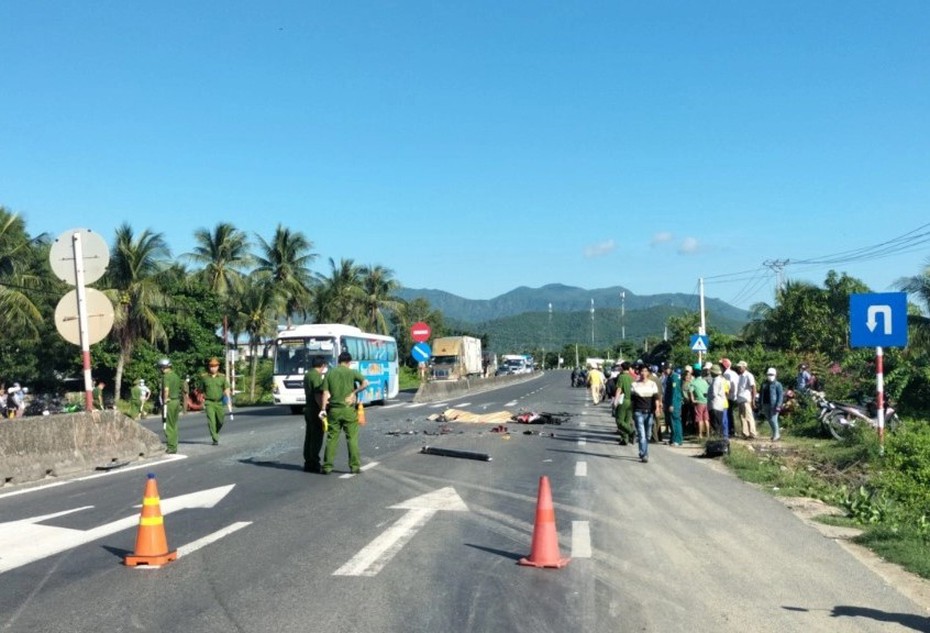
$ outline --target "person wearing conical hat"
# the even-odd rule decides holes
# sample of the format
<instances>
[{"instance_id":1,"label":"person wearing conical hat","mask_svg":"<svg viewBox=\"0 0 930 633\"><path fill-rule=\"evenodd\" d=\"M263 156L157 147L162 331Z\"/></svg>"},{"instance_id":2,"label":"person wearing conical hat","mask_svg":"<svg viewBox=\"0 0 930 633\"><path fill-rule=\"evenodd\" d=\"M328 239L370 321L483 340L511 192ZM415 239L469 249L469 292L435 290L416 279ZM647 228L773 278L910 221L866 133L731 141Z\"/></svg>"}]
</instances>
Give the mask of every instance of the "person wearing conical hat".
<instances>
[{"instance_id":1,"label":"person wearing conical hat","mask_svg":"<svg viewBox=\"0 0 930 633\"><path fill-rule=\"evenodd\" d=\"M229 383L225 375L219 373L220 360L214 356L208 362L208 372L200 377L200 388L204 398L204 409L206 413L209 432L214 446L218 445L220 432L224 424L225 416L225 406L231 396Z\"/></svg>"}]
</instances>

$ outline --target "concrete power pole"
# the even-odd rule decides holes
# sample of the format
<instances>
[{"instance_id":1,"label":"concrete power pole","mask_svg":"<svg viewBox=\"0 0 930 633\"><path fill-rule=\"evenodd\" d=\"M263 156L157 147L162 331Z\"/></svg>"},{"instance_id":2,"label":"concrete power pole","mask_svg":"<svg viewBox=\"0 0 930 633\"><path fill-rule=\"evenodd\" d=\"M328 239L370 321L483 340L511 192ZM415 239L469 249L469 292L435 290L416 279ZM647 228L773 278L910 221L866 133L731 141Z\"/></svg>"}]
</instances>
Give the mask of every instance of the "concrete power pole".
<instances>
[{"instance_id":1,"label":"concrete power pole","mask_svg":"<svg viewBox=\"0 0 930 633\"><path fill-rule=\"evenodd\" d=\"M776 275L776 280L775 293L776 299L784 287L783 269L791 261L787 259L780 259L778 260L768 260L762 263L764 266L768 267L774 271Z\"/></svg>"},{"instance_id":2,"label":"concrete power pole","mask_svg":"<svg viewBox=\"0 0 930 633\"><path fill-rule=\"evenodd\" d=\"M595 344L595 329L594 314L595 316L594 301L592 297L591 302L590 312L591 316L591 332L592 348Z\"/></svg>"},{"instance_id":3,"label":"concrete power pole","mask_svg":"<svg viewBox=\"0 0 930 633\"><path fill-rule=\"evenodd\" d=\"M625 342L625 291L623 291L620 296L621 300L621 340Z\"/></svg>"}]
</instances>

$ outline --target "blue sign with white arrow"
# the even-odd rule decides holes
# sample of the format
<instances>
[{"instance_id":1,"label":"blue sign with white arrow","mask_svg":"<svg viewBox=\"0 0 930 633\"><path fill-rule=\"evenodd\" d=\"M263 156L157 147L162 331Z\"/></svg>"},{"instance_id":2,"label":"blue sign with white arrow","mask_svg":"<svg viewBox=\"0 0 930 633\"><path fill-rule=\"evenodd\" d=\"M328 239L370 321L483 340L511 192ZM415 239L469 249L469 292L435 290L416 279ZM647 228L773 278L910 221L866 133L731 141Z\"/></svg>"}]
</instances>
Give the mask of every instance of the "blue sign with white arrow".
<instances>
[{"instance_id":1,"label":"blue sign with white arrow","mask_svg":"<svg viewBox=\"0 0 930 633\"><path fill-rule=\"evenodd\" d=\"M431 348L427 342L419 342L414 345L411 350L411 355L416 362L427 362L431 356Z\"/></svg>"},{"instance_id":2,"label":"blue sign with white arrow","mask_svg":"<svg viewBox=\"0 0 930 633\"><path fill-rule=\"evenodd\" d=\"M906 347L908 338L907 315L907 293L863 293L850 295L850 346L855 347Z\"/></svg>"}]
</instances>

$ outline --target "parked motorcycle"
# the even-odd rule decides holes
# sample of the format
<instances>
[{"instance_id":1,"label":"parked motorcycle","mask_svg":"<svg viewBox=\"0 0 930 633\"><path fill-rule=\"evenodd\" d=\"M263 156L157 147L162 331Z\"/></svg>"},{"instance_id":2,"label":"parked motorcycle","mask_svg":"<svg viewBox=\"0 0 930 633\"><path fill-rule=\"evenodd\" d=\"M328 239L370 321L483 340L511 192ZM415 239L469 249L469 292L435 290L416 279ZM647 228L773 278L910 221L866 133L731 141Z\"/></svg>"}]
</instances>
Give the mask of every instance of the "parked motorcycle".
<instances>
[{"instance_id":1,"label":"parked motorcycle","mask_svg":"<svg viewBox=\"0 0 930 633\"><path fill-rule=\"evenodd\" d=\"M866 424L874 429L878 428L877 404L873 401L860 404L841 403L828 400L823 392L810 390L809 394L820 409L818 418L824 430L836 439L841 440L847 437L853 427ZM884 411L885 430L893 433L899 424L900 420L893 407L886 401Z\"/></svg>"}]
</instances>

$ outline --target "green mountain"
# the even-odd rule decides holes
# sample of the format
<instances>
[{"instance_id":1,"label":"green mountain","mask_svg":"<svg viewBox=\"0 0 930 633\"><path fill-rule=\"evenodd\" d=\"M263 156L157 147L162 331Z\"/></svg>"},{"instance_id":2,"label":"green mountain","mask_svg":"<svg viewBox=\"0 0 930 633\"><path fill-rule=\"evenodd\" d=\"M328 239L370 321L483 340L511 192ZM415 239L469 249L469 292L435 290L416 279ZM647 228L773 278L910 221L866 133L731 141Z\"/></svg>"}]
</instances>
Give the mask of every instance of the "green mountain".
<instances>
[{"instance_id":1,"label":"green mountain","mask_svg":"<svg viewBox=\"0 0 930 633\"><path fill-rule=\"evenodd\" d=\"M626 340L642 342L647 337L653 341L661 339L669 316L699 311L699 298L694 295L680 294L636 295L622 287L589 290L557 284L550 284L539 288L521 287L489 300L469 300L444 291L404 288L396 294L405 299L424 298L444 315L452 327L476 334L487 334L491 350L500 353L538 348L559 349L568 344L592 344L597 347L607 347L621 341L623 325L625 329ZM747 312L717 299L704 298L708 323L721 332L737 333L747 321ZM623 302L624 312L621 323L621 292L626 293ZM592 322L592 298L594 310Z\"/></svg>"}]
</instances>

